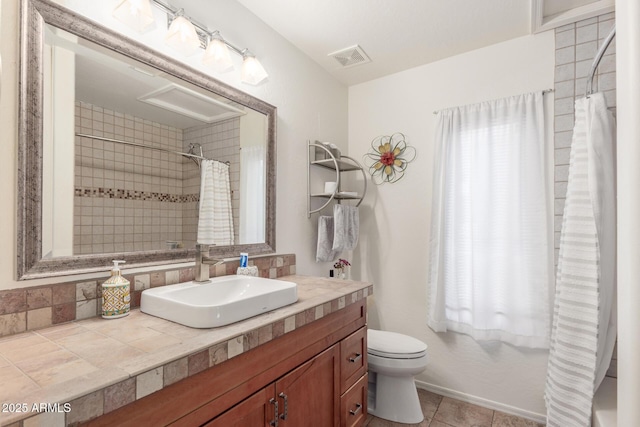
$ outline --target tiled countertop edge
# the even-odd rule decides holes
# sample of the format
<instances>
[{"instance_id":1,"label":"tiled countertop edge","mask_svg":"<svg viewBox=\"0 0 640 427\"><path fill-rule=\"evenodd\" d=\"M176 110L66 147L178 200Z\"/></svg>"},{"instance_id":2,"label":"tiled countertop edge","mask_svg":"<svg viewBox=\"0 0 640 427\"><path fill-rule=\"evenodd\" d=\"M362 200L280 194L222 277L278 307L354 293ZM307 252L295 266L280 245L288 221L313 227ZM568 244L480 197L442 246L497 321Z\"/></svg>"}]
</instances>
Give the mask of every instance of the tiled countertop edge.
<instances>
[{"instance_id":1,"label":"tiled countertop edge","mask_svg":"<svg viewBox=\"0 0 640 427\"><path fill-rule=\"evenodd\" d=\"M31 393L16 403L27 404L29 408L43 402L50 404L58 403L62 409L58 412L26 413L0 413L0 426L15 427L28 425L65 425L85 421L112 411L170 385L250 350L367 297L373 293L373 286L363 282L344 282L341 290L329 290L296 303L226 327L225 338L220 339L220 328L213 329L208 333L191 338L177 345L116 364L112 368L99 370L60 384ZM289 276L290 281L314 279L301 276ZM327 299L327 292L334 294L340 292L343 296ZM69 402L71 411L65 415L63 405ZM299 282L299 286L310 286Z\"/></svg>"}]
</instances>

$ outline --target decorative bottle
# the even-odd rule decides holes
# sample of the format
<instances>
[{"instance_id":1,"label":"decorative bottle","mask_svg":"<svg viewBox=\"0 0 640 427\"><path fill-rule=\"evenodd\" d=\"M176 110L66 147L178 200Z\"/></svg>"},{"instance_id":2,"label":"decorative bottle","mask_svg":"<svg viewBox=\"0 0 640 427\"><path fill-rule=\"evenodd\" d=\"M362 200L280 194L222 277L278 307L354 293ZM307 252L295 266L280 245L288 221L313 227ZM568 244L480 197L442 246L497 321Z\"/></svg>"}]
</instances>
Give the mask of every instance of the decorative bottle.
<instances>
[{"instance_id":1,"label":"decorative bottle","mask_svg":"<svg viewBox=\"0 0 640 427\"><path fill-rule=\"evenodd\" d=\"M106 319L113 319L123 317L129 314L130 310L130 282L121 275L119 264L124 263L124 260L113 260L114 267L111 272L111 277L102 284L102 317Z\"/></svg>"}]
</instances>

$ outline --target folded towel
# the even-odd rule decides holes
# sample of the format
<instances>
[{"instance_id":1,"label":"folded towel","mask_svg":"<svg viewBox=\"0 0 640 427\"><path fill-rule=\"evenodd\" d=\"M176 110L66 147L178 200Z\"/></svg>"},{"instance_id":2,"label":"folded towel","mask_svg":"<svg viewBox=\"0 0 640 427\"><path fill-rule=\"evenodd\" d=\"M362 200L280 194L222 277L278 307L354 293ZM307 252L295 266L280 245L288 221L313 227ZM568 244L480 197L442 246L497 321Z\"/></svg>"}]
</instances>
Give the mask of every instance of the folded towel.
<instances>
[{"instance_id":1,"label":"folded towel","mask_svg":"<svg viewBox=\"0 0 640 427\"><path fill-rule=\"evenodd\" d=\"M332 250L334 234L334 218L330 216L320 216L318 219L318 234L317 247L316 262L328 262L336 260L340 252Z\"/></svg>"},{"instance_id":2,"label":"folded towel","mask_svg":"<svg viewBox=\"0 0 640 427\"><path fill-rule=\"evenodd\" d=\"M336 204L334 207L334 233L332 250L340 252L353 250L357 246L359 233L359 214L358 207L347 205Z\"/></svg>"}]
</instances>

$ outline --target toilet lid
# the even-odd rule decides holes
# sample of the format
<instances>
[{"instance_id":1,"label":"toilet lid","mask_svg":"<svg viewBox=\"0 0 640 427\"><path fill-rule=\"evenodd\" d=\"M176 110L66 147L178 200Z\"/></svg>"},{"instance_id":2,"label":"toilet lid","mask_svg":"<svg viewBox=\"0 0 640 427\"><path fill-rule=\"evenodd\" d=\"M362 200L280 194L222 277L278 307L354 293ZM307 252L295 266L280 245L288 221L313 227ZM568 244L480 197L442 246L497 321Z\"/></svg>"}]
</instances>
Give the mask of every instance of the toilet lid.
<instances>
[{"instance_id":1,"label":"toilet lid","mask_svg":"<svg viewBox=\"0 0 640 427\"><path fill-rule=\"evenodd\" d=\"M367 334L368 343L367 341L368 353L381 357L394 358L418 358L426 355L427 346L424 342L409 336L393 332L368 329Z\"/></svg>"}]
</instances>

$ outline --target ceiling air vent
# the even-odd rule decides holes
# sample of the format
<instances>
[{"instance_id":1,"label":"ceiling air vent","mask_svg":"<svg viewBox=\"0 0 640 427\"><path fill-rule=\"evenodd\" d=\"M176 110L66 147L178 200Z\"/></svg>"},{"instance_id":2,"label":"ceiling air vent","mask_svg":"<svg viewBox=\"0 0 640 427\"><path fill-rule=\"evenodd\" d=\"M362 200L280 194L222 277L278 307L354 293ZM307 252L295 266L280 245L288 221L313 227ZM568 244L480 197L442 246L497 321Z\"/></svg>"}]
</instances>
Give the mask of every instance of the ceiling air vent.
<instances>
[{"instance_id":1,"label":"ceiling air vent","mask_svg":"<svg viewBox=\"0 0 640 427\"><path fill-rule=\"evenodd\" d=\"M371 62L371 60L359 45L355 45L350 47L331 53L327 56L333 57L336 61L340 63L343 68L350 67Z\"/></svg>"}]
</instances>

